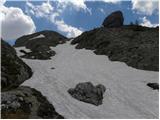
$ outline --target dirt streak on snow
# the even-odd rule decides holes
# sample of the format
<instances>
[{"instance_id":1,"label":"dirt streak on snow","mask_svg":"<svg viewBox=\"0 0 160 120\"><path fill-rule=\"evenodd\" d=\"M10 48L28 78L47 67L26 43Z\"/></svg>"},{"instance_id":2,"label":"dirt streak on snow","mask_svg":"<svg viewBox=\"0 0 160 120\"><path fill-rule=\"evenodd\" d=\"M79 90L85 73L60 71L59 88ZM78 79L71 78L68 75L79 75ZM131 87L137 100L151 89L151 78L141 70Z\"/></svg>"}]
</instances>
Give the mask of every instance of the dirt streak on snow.
<instances>
[{"instance_id":1,"label":"dirt streak on snow","mask_svg":"<svg viewBox=\"0 0 160 120\"><path fill-rule=\"evenodd\" d=\"M92 51L83 49L77 51L74 47L76 46L71 46L69 41L65 44L59 45L53 49L58 53L49 60L35 60L23 59L32 69L34 73L31 79L27 80L22 84L25 85L30 86L42 92L54 106L57 112L64 116L66 118L129 118L158 118L158 91L153 90L145 85L149 82L158 82L158 72L147 71L139 70L129 67L125 64L121 62L113 62L109 60L107 56L99 55L95 55ZM97 107L93 105L78 101L70 96L67 92L68 89L73 87L80 82L86 82L88 81L92 82L94 85L99 84L103 84L107 89L104 95L103 104ZM51 69L53 67L56 69Z\"/></svg>"}]
</instances>

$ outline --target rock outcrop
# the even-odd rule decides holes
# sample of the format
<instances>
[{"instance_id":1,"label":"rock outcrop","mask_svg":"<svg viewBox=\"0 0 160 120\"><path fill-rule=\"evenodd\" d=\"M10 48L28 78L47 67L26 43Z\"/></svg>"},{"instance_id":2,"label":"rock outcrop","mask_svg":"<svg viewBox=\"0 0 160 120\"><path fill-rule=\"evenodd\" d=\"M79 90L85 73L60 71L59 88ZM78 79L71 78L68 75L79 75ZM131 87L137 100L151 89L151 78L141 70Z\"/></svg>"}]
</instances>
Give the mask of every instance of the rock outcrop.
<instances>
[{"instance_id":1,"label":"rock outcrop","mask_svg":"<svg viewBox=\"0 0 160 120\"><path fill-rule=\"evenodd\" d=\"M123 26L124 19L123 14L121 11L116 11L110 14L110 15L105 18L105 20L104 20L102 25L105 27L119 27Z\"/></svg>"},{"instance_id":2,"label":"rock outcrop","mask_svg":"<svg viewBox=\"0 0 160 120\"><path fill-rule=\"evenodd\" d=\"M92 86L94 85L90 82L84 82L86 83L81 83L77 84L75 88L72 88L68 90L68 93L74 98L80 101L81 101L92 104L97 106L102 104L103 96L104 93L106 89L105 86L104 86L100 84L96 86Z\"/></svg>"},{"instance_id":3,"label":"rock outcrop","mask_svg":"<svg viewBox=\"0 0 160 120\"><path fill-rule=\"evenodd\" d=\"M1 41L1 90L3 91L12 89L17 87L32 76L32 72L31 68L22 61L16 54L16 52L14 48L9 45L9 44L2 40Z\"/></svg>"},{"instance_id":4,"label":"rock outcrop","mask_svg":"<svg viewBox=\"0 0 160 120\"><path fill-rule=\"evenodd\" d=\"M53 31L52 31L47 30L43 31L35 33L28 35L23 36L17 39L14 46L17 47L27 46L25 47L32 50L37 49L36 47L42 47L43 45L50 46L55 46L59 44L65 43L65 39L67 39L67 38L63 36L58 33Z\"/></svg>"},{"instance_id":5,"label":"rock outcrop","mask_svg":"<svg viewBox=\"0 0 160 120\"><path fill-rule=\"evenodd\" d=\"M159 29L157 28L151 28L133 25L131 26L127 25L129 26L125 26L118 28L107 28L103 27L99 28L89 31L85 32L81 35L74 39L71 43L72 45L77 44L76 47L78 49L86 48L87 49L94 50L94 53L98 55L107 55L111 61L119 61L124 62L128 65L138 69L155 71L159 71Z\"/></svg>"},{"instance_id":6,"label":"rock outcrop","mask_svg":"<svg viewBox=\"0 0 160 120\"><path fill-rule=\"evenodd\" d=\"M60 119L64 118L64 117L58 114L55 110L53 106L41 93L34 89L29 87L24 86L20 86L24 81L28 79L32 76L32 72L31 68L20 59L16 54L16 52L14 48L9 45L9 44L2 40L1 41L1 46L2 50L1 55L1 76L1 104L1 117L4 119L18 119L37 118L56 119L60 118Z\"/></svg>"},{"instance_id":7,"label":"rock outcrop","mask_svg":"<svg viewBox=\"0 0 160 120\"><path fill-rule=\"evenodd\" d=\"M40 51L26 52L25 50L25 54L19 57L30 59L36 59L45 60L52 59L50 58L56 54L55 51L51 50L47 50L49 51L44 51L40 52ZM21 52L22 52L22 51L21 50ZM24 52L23 51L23 53L24 53Z\"/></svg>"},{"instance_id":8,"label":"rock outcrop","mask_svg":"<svg viewBox=\"0 0 160 120\"><path fill-rule=\"evenodd\" d=\"M43 31L28 35L23 36L17 39L15 43L14 47L26 47L26 48L31 50L31 52L28 52L24 50L23 51L24 56L23 54L21 57L29 59L37 59L46 60L50 59L50 57L54 56L56 54L55 51L51 50L50 46L51 47L54 47L58 45L58 44L62 44L66 42L67 38L63 36L56 32L52 31L45 30L47 31Z\"/></svg>"},{"instance_id":9,"label":"rock outcrop","mask_svg":"<svg viewBox=\"0 0 160 120\"><path fill-rule=\"evenodd\" d=\"M58 114L55 110L52 104L49 103L49 102L41 93L34 89L29 87L23 86L22 86L10 91L2 92L1 97L1 117L4 119L38 119L36 118L43 119L63 119L64 117Z\"/></svg>"},{"instance_id":10,"label":"rock outcrop","mask_svg":"<svg viewBox=\"0 0 160 120\"><path fill-rule=\"evenodd\" d=\"M159 90L159 84L157 83L147 83L147 87L148 86L154 90Z\"/></svg>"}]
</instances>

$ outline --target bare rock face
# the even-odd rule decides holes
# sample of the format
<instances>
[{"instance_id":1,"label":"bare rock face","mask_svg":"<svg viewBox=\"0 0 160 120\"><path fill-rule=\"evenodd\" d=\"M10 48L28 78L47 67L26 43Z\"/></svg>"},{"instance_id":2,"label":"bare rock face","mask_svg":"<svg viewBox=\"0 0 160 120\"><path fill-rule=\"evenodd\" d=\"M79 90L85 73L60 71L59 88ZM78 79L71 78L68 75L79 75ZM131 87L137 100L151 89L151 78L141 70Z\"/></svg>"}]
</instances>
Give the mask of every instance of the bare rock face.
<instances>
[{"instance_id":1,"label":"bare rock face","mask_svg":"<svg viewBox=\"0 0 160 120\"><path fill-rule=\"evenodd\" d=\"M1 97L1 117L4 119L41 119L63 119L64 117L58 114L55 110L52 104L50 104L48 100L38 91L32 88L24 86L22 86L10 91L2 92Z\"/></svg>"},{"instance_id":2,"label":"bare rock face","mask_svg":"<svg viewBox=\"0 0 160 120\"><path fill-rule=\"evenodd\" d=\"M103 26L106 27L119 27L123 26L124 18L123 17L123 13L120 11L116 11L112 13L107 17L106 17L103 23Z\"/></svg>"},{"instance_id":3,"label":"bare rock face","mask_svg":"<svg viewBox=\"0 0 160 120\"><path fill-rule=\"evenodd\" d=\"M100 84L96 86L92 86L94 85L90 82L84 82L86 83L81 83L77 84L75 88L72 88L68 90L68 93L74 98L80 101L81 101L92 104L97 106L102 104L103 96L104 93L106 89L105 86L104 86Z\"/></svg>"},{"instance_id":4,"label":"bare rock face","mask_svg":"<svg viewBox=\"0 0 160 120\"><path fill-rule=\"evenodd\" d=\"M1 55L1 90L4 91L12 89L19 86L22 83L26 80L30 78L32 76L32 72L31 68L27 65L19 58L18 57L16 54L16 52L14 48L9 45L9 44L2 40L1 41L1 51L2 49L1 53L2 57Z\"/></svg>"}]
</instances>

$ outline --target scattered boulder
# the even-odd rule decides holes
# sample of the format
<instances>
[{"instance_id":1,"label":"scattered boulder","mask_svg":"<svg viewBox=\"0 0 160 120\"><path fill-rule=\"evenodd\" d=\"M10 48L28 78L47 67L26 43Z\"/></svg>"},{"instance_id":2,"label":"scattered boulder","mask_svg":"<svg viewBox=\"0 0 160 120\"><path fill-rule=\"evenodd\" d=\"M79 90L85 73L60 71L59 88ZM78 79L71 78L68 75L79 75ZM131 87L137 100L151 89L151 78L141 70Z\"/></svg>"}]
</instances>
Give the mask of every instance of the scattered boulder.
<instances>
[{"instance_id":1,"label":"scattered boulder","mask_svg":"<svg viewBox=\"0 0 160 120\"><path fill-rule=\"evenodd\" d=\"M81 83L77 84L75 88L72 88L68 90L68 93L74 98L80 101L81 101L92 104L97 106L102 104L103 96L104 93L106 89L105 86L104 86L100 84L96 86L92 86L94 85L90 82L83 82L85 83Z\"/></svg>"},{"instance_id":2,"label":"scattered boulder","mask_svg":"<svg viewBox=\"0 0 160 120\"><path fill-rule=\"evenodd\" d=\"M71 44L77 44L75 49L81 49L85 48L91 50L93 50L95 54L100 55L107 55L111 61L119 61L124 62L129 66L131 66L138 69L154 71L159 71L159 29L157 28L150 28L141 26L137 26L131 25L133 26L126 25L128 26L123 26L119 28L108 28L110 29L103 27L99 28L89 31L83 33L79 36L72 40Z\"/></svg>"},{"instance_id":3,"label":"scattered boulder","mask_svg":"<svg viewBox=\"0 0 160 120\"><path fill-rule=\"evenodd\" d=\"M12 89L19 86L22 83L26 80L30 78L32 76L32 72L31 68L20 59L16 54L16 52L14 48L9 45L9 44L2 40L1 41L1 90L4 91Z\"/></svg>"},{"instance_id":4,"label":"scattered boulder","mask_svg":"<svg viewBox=\"0 0 160 120\"><path fill-rule=\"evenodd\" d=\"M106 27L119 27L123 26L124 18L123 17L123 13L120 11L116 11L112 13L107 17L105 19L103 22L103 26Z\"/></svg>"},{"instance_id":5,"label":"scattered boulder","mask_svg":"<svg viewBox=\"0 0 160 120\"><path fill-rule=\"evenodd\" d=\"M159 84L157 83L147 83L147 86L151 87L153 90L159 90Z\"/></svg>"},{"instance_id":6,"label":"scattered boulder","mask_svg":"<svg viewBox=\"0 0 160 120\"><path fill-rule=\"evenodd\" d=\"M35 119L39 118L50 119L48 118L53 119L60 118L60 119L64 118L64 117L58 114L55 110L52 104L49 103L49 102L41 93L34 89L29 87L23 86L20 87L10 91L2 92L1 97L1 115L2 119Z\"/></svg>"}]
</instances>

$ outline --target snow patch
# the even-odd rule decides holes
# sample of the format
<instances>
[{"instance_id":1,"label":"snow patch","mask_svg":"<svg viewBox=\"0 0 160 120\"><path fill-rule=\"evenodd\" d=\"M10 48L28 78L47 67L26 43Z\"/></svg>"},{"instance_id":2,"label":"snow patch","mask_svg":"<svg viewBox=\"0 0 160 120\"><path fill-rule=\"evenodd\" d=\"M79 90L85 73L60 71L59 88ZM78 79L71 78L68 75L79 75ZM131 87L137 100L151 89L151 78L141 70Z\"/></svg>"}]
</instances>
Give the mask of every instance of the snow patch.
<instances>
[{"instance_id":1,"label":"snow patch","mask_svg":"<svg viewBox=\"0 0 160 120\"><path fill-rule=\"evenodd\" d=\"M46 37L42 34L41 34L38 36L34 37L28 40L31 40L39 38L44 38Z\"/></svg>"},{"instance_id":2,"label":"snow patch","mask_svg":"<svg viewBox=\"0 0 160 120\"><path fill-rule=\"evenodd\" d=\"M23 59L32 69L34 73L32 77L28 80L23 83L23 85L29 86L34 88L42 92L54 106L57 112L62 115L66 118L77 118L81 119L90 118L90 119L95 118L129 118L139 118L158 118L159 114L159 107L158 92L151 89L145 85L149 82L158 82L158 72L147 71L135 69L126 65L125 63L119 62L113 62L109 60L107 56L101 55L95 55L92 51L83 49L79 50L75 49L75 46L70 45L70 41L65 44L62 44L52 48L57 54L51 58L53 59L44 61L40 60L35 60ZM104 95L103 104L99 106L96 106L76 100L68 94L67 90L74 87L81 82L88 82L88 81L92 82L94 85L98 84L102 84L106 87L106 91ZM54 67L54 70L50 69Z\"/></svg>"},{"instance_id":3,"label":"snow patch","mask_svg":"<svg viewBox=\"0 0 160 120\"><path fill-rule=\"evenodd\" d=\"M15 48L18 56L21 56L25 54L21 52L19 51L22 50L23 50L27 52L31 52L31 50L26 48L27 47L17 47Z\"/></svg>"}]
</instances>

